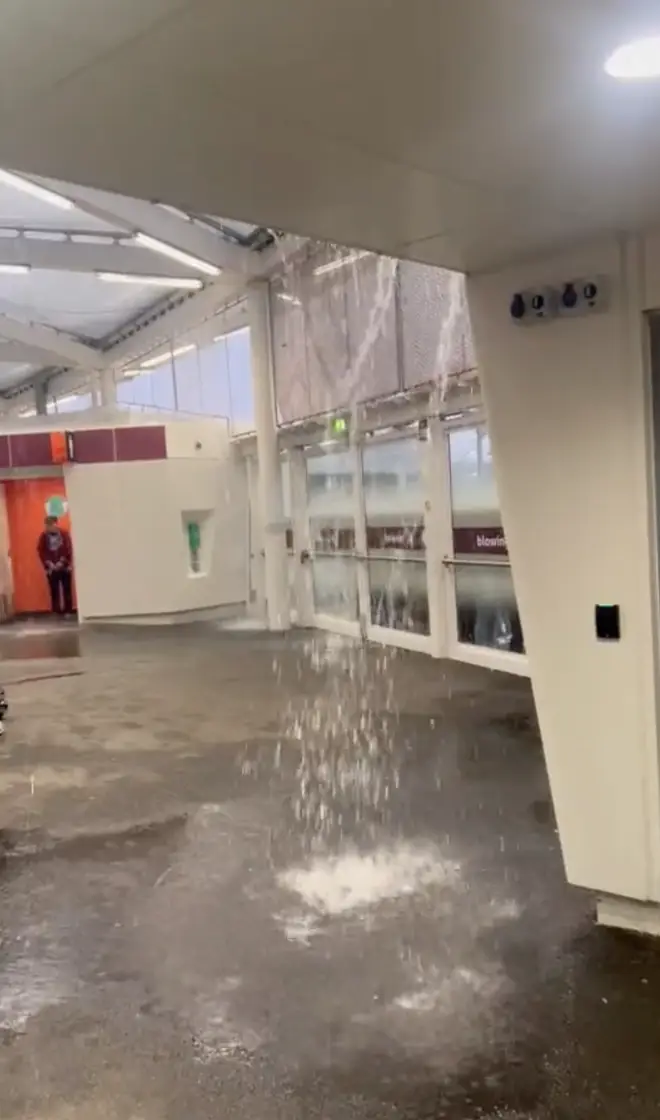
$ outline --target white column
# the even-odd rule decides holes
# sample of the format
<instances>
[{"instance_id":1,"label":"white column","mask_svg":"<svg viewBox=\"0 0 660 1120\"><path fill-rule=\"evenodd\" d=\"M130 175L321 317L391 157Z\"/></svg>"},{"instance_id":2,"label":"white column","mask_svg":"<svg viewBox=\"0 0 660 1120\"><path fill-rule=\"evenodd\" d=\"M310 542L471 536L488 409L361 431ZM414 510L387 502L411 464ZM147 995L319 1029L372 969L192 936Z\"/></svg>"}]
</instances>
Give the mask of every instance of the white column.
<instances>
[{"instance_id":1,"label":"white column","mask_svg":"<svg viewBox=\"0 0 660 1120\"><path fill-rule=\"evenodd\" d=\"M116 406L116 384L114 371L111 369L103 369L96 374L96 382L93 392L94 400L96 405L105 408L112 408Z\"/></svg>"},{"instance_id":2,"label":"white column","mask_svg":"<svg viewBox=\"0 0 660 1120\"><path fill-rule=\"evenodd\" d=\"M314 614L311 557L311 544L307 506L306 466L303 449L295 448L289 454L291 477L292 520L295 558L294 592L298 626L312 627Z\"/></svg>"},{"instance_id":3,"label":"white column","mask_svg":"<svg viewBox=\"0 0 660 1120\"><path fill-rule=\"evenodd\" d=\"M435 657L449 657L449 636L452 623L451 612L455 613L455 597L453 593L453 576L443 563L444 557L452 555L451 506L451 491L446 439L443 422L438 417L429 421L428 441L424 444L423 471L425 490L425 508L424 513L428 595L432 652Z\"/></svg>"},{"instance_id":4,"label":"white column","mask_svg":"<svg viewBox=\"0 0 660 1120\"><path fill-rule=\"evenodd\" d=\"M614 239L468 280L468 296L482 377L495 473L565 865L569 881L611 897L600 918L612 924L634 924L635 899L641 924L648 928L648 903L660 903L660 806L658 760L656 595L657 591L657 539L652 514L646 341L644 335L644 257L634 239L621 243ZM606 278L610 300L600 313L525 326L512 323L508 310L513 293L543 284L556 287L580 277ZM620 640L599 640L595 624L596 604L618 605L621 619ZM656 931L660 933L660 906L655 906ZM622 910L614 896L627 900Z\"/></svg>"},{"instance_id":5,"label":"white column","mask_svg":"<svg viewBox=\"0 0 660 1120\"><path fill-rule=\"evenodd\" d=\"M34 387L34 397L36 413L39 415L47 415L48 389L48 382L44 380L35 384Z\"/></svg>"},{"instance_id":6,"label":"white column","mask_svg":"<svg viewBox=\"0 0 660 1120\"><path fill-rule=\"evenodd\" d=\"M268 629L282 632L290 627L288 572L281 464L279 455L274 396L269 288L267 281L258 281L249 286L248 293L248 313L251 343L251 366L257 441L259 510L263 533L266 606Z\"/></svg>"}]
</instances>

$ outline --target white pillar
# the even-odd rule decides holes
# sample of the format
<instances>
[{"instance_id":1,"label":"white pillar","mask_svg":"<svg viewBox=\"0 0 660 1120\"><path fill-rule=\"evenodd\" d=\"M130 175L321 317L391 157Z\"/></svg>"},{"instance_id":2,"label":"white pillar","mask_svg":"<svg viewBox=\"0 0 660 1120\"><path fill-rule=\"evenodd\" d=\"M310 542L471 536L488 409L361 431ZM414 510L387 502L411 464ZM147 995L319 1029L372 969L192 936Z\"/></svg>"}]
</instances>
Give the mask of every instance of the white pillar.
<instances>
[{"instance_id":1,"label":"white pillar","mask_svg":"<svg viewBox=\"0 0 660 1120\"><path fill-rule=\"evenodd\" d=\"M259 510L263 533L266 606L268 629L282 632L290 627L288 572L281 464L279 455L274 397L269 289L267 281L257 281L248 288L248 313L251 343L251 366L257 441Z\"/></svg>"},{"instance_id":2,"label":"white pillar","mask_svg":"<svg viewBox=\"0 0 660 1120\"><path fill-rule=\"evenodd\" d=\"M314 614L311 557L311 544L307 506L306 467L303 449L295 448L289 454L291 478L291 516L293 531L295 562L294 593L298 625L302 627L312 627Z\"/></svg>"},{"instance_id":3,"label":"white pillar","mask_svg":"<svg viewBox=\"0 0 660 1120\"><path fill-rule=\"evenodd\" d=\"M113 369L103 369L96 374L96 382L93 393L94 399L96 405L104 408L114 408L116 405L116 383Z\"/></svg>"},{"instance_id":4,"label":"white pillar","mask_svg":"<svg viewBox=\"0 0 660 1120\"><path fill-rule=\"evenodd\" d=\"M47 415L48 390L48 381L42 381L34 384L34 392L35 410L38 415Z\"/></svg>"},{"instance_id":5,"label":"white pillar","mask_svg":"<svg viewBox=\"0 0 660 1120\"><path fill-rule=\"evenodd\" d=\"M609 240L468 280L468 296L484 391L497 485L568 880L611 897L600 919L613 924L631 924L635 899L641 924L648 928L648 903L660 904L660 806L658 760L656 592L657 586L657 539L652 510L653 481L650 466L656 448L649 446L648 383L645 329L644 257L638 242ZM610 298L600 313L522 327L511 321L508 309L513 293L544 285L556 287L580 277L606 278ZM620 640L599 640L595 620L597 604L620 607ZM656 929L660 933L660 905L655 905ZM628 899L617 917L618 901Z\"/></svg>"}]
</instances>

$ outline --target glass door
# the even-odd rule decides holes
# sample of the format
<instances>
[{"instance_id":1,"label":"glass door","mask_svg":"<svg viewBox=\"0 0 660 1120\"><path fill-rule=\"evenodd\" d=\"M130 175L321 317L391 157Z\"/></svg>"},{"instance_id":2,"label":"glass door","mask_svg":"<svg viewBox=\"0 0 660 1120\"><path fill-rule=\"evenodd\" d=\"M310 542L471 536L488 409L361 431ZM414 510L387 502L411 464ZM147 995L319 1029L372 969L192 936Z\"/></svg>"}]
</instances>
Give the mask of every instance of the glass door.
<instances>
[{"instance_id":1,"label":"glass door","mask_svg":"<svg viewBox=\"0 0 660 1120\"><path fill-rule=\"evenodd\" d=\"M486 666L525 674L527 670L523 635L516 600L494 477L490 441L484 424L472 422L449 427L447 431L447 450L450 478L451 531L452 550L444 559L447 579L450 656Z\"/></svg>"},{"instance_id":2,"label":"glass door","mask_svg":"<svg viewBox=\"0 0 660 1120\"><path fill-rule=\"evenodd\" d=\"M313 621L316 626L357 637L361 635L359 604L356 544L356 504L358 500L356 486L356 453L353 447L335 447L331 450L309 449L305 454L307 493L307 509L313 605Z\"/></svg>"},{"instance_id":3,"label":"glass door","mask_svg":"<svg viewBox=\"0 0 660 1120\"><path fill-rule=\"evenodd\" d=\"M377 433L365 441L361 453L361 489L363 498L365 547L362 559L366 568L365 578L359 581L360 590L367 601L362 604L362 612L366 622L367 637L405 648L430 651L430 627L425 534L425 483L423 462L427 444L415 428L414 434L402 437L400 433L381 436Z\"/></svg>"}]
</instances>

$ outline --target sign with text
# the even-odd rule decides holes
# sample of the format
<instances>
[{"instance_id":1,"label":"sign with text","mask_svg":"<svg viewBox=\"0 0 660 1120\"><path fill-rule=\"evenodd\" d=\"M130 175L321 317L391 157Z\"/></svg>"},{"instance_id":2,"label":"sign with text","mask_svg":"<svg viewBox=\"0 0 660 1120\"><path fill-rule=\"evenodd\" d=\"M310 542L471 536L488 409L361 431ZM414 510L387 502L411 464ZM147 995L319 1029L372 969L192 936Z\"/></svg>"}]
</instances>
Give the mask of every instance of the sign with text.
<instances>
[{"instance_id":1,"label":"sign with text","mask_svg":"<svg viewBox=\"0 0 660 1120\"><path fill-rule=\"evenodd\" d=\"M480 554L486 556L508 557L508 551L505 537L501 527L462 527L453 529L454 556Z\"/></svg>"}]
</instances>

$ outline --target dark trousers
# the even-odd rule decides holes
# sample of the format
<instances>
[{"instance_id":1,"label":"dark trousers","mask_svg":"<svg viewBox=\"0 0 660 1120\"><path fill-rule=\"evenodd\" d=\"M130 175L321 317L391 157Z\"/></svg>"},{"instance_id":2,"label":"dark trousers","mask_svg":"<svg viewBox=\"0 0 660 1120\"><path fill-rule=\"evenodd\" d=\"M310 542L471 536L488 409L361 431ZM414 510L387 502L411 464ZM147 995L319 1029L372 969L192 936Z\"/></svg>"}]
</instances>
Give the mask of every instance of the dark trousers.
<instances>
[{"instance_id":1,"label":"dark trousers","mask_svg":"<svg viewBox=\"0 0 660 1120\"><path fill-rule=\"evenodd\" d=\"M52 612L58 614L73 614L72 591L72 574L70 570L58 569L47 574L51 598Z\"/></svg>"}]
</instances>

